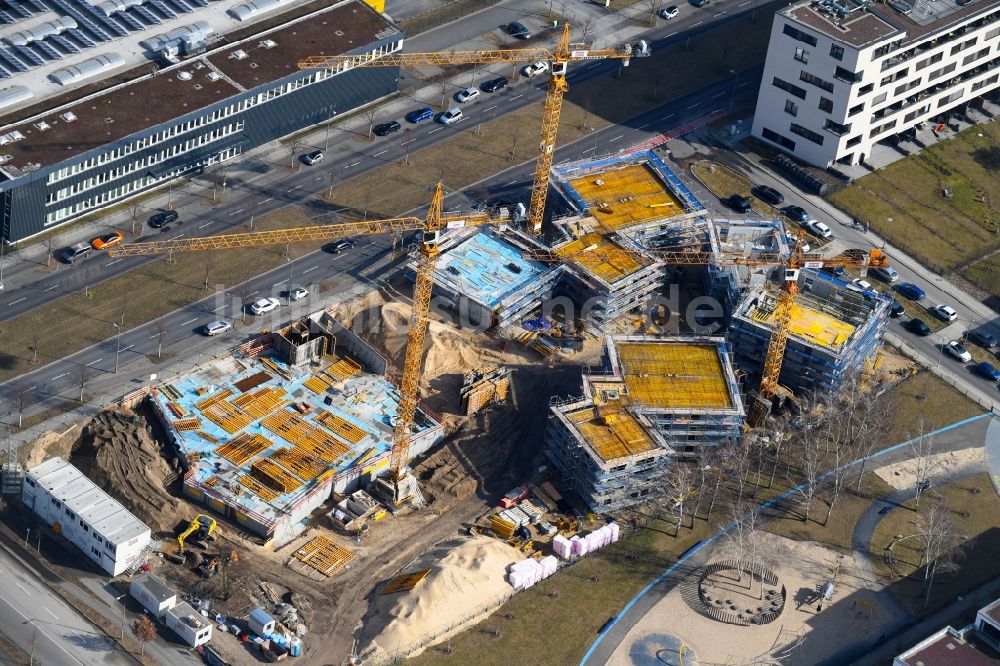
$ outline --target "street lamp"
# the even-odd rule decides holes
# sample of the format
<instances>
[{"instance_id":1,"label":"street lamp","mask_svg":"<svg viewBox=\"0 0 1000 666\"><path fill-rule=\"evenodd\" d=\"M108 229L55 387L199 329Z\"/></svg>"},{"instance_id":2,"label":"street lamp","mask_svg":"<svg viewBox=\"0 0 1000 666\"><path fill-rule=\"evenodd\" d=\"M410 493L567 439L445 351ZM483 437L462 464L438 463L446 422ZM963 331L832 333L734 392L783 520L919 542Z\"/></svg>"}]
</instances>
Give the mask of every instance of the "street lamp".
<instances>
[{"instance_id":1,"label":"street lamp","mask_svg":"<svg viewBox=\"0 0 1000 666\"><path fill-rule=\"evenodd\" d=\"M734 69L730 69L729 74L734 77L730 108L732 110L735 106L735 98L737 90L737 86L739 78L739 74Z\"/></svg>"},{"instance_id":2,"label":"street lamp","mask_svg":"<svg viewBox=\"0 0 1000 666\"><path fill-rule=\"evenodd\" d=\"M126 592L117 597L115 601L121 602L122 606L121 627L120 640L124 640L125 635L126 617L125 610L126 612L126 605L123 600L128 596Z\"/></svg>"},{"instance_id":3,"label":"street lamp","mask_svg":"<svg viewBox=\"0 0 1000 666\"><path fill-rule=\"evenodd\" d=\"M120 326L117 322L113 322L113 327L117 330L116 337L116 346L115 365L115 369L114 371L117 375L119 368L120 346L120 337L123 326Z\"/></svg>"},{"instance_id":4,"label":"street lamp","mask_svg":"<svg viewBox=\"0 0 1000 666\"><path fill-rule=\"evenodd\" d=\"M290 257L286 257L286 261L288 265L289 271L288 287L286 292L289 305L292 301L292 291L293 269L294 265L293 261Z\"/></svg>"}]
</instances>

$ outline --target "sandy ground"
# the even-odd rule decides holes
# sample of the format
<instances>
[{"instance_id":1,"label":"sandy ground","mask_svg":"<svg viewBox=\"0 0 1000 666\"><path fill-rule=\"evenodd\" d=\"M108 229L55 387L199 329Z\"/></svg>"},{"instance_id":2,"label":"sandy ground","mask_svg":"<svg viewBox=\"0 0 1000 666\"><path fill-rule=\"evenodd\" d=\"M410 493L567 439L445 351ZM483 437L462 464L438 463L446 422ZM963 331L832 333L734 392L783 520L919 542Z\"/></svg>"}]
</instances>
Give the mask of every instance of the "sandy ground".
<instances>
[{"instance_id":1,"label":"sandy ground","mask_svg":"<svg viewBox=\"0 0 1000 666\"><path fill-rule=\"evenodd\" d=\"M395 651L398 646L407 646L456 624L454 631L438 636L437 641L443 640L469 622L482 620L513 590L504 578L508 564L524 559L524 555L505 543L488 537L473 537L441 543L423 555L406 570L413 571L430 568L432 572L410 591L376 596L370 607L361 641L363 654L369 655ZM491 607L490 611L479 612L485 606Z\"/></svg>"},{"instance_id":2,"label":"sandy ground","mask_svg":"<svg viewBox=\"0 0 1000 666\"><path fill-rule=\"evenodd\" d=\"M863 583L850 555L844 555L810 542L800 542L761 532L761 551L765 554L764 563L776 573L788 596L783 612L772 624L746 627L721 623L698 612L697 575L692 577L671 591L634 626L608 662L609 666L648 666L679 663L677 651L681 643L685 646L684 664L748 664L759 655L787 665L810 666L829 658L853 642L874 644L882 632L882 623L890 620L890 609L877 594L863 588ZM817 612L815 603L803 605L820 583L835 579L836 592L833 602ZM766 658L757 663L769 663Z\"/></svg>"},{"instance_id":3,"label":"sandy ground","mask_svg":"<svg viewBox=\"0 0 1000 666\"><path fill-rule=\"evenodd\" d=\"M983 463L984 457L984 447L976 447L961 450L935 454L930 457L929 467L931 474L936 475L946 474L962 467ZM873 470L876 475L896 490L915 487L917 479L916 475L917 461L912 459L884 466Z\"/></svg>"}]
</instances>

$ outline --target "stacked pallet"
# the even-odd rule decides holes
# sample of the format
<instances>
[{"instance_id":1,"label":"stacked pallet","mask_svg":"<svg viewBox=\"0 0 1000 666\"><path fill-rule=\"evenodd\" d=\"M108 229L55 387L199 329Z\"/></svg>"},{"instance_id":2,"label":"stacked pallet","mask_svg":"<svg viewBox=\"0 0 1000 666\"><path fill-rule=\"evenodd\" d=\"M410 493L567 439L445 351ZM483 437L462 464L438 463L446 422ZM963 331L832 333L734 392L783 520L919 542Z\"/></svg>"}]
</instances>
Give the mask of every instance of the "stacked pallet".
<instances>
[{"instance_id":1,"label":"stacked pallet","mask_svg":"<svg viewBox=\"0 0 1000 666\"><path fill-rule=\"evenodd\" d=\"M218 455L238 466L241 466L254 457L269 447L271 443L265 438L258 434L254 434L244 433L221 446L216 451Z\"/></svg>"},{"instance_id":2,"label":"stacked pallet","mask_svg":"<svg viewBox=\"0 0 1000 666\"><path fill-rule=\"evenodd\" d=\"M299 477L306 480L310 480L315 478L321 474L326 468L324 464L312 456L295 447L284 447L274 452L270 457Z\"/></svg>"},{"instance_id":3,"label":"stacked pallet","mask_svg":"<svg viewBox=\"0 0 1000 666\"><path fill-rule=\"evenodd\" d=\"M313 571L323 577L327 577L337 572L354 558L354 554L323 536L317 536L294 553L292 560L300 562Z\"/></svg>"},{"instance_id":4,"label":"stacked pallet","mask_svg":"<svg viewBox=\"0 0 1000 666\"><path fill-rule=\"evenodd\" d=\"M261 423L263 427L328 464L332 463L349 451L349 447L340 442L330 435L290 411L282 409L264 419Z\"/></svg>"},{"instance_id":5,"label":"stacked pallet","mask_svg":"<svg viewBox=\"0 0 1000 666\"><path fill-rule=\"evenodd\" d=\"M361 441L368 433L361 428L341 417L331 412L325 411L315 417L315 420L335 434L354 445Z\"/></svg>"},{"instance_id":6,"label":"stacked pallet","mask_svg":"<svg viewBox=\"0 0 1000 666\"><path fill-rule=\"evenodd\" d=\"M280 387L265 387L255 391L244 394L232 400L232 404L255 420L262 418L276 410L287 405L289 401L285 399L286 393L285 389Z\"/></svg>"},{"instance_id":7,"label":"stacked pallet","mask_svg":"<svg viewBox=\"0 0 1000 666\"><path fill-rule=\"evenodd\" d=\"M197 430L200 426L201 420L196 417L191 418L181 419L174 421L173 425L175 429L182 432L186 431Z\"/></svg>"}]
</instances>

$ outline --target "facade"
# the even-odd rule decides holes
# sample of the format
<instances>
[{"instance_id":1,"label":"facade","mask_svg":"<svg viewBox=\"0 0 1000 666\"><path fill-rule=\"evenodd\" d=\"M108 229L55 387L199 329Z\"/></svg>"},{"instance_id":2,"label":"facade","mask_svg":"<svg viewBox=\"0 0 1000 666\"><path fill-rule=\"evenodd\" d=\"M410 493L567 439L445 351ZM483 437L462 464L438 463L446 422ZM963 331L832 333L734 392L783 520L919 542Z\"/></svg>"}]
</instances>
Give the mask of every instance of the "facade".
<instances>
[{"instance_id":1,"label":"facade","mask_svg":"<svg viewBox=\"0 0 1000 666\"><path fill-rule=\"evenodd\" d=\"M194 23L180 38L198 36L203 46L175 57L163 35L141 42L151 57L158 57L165 65L151 73L148 63L110 79L106 87L96 84L8 114L0 120L0 227L9 243L20 241L92 212L120 202L211 165L229 160L255 147L326 120L396 91L399 67L341 68L334 70L296 70L296 60L319 54L356 54L363 60L401 49L404 35L393 23L360 0L342 0L331 5L313 2L311 12L279 21L263 22L259 30L245 28L223 40L206 39L207 27ZM92 76L112 76L116 63L95 64ZM8 98L0 90L0 110Z\"/></svg>"},{"instance_id":2,"label":"facade","mask_svg":"<svg viewBox=\"0 0 1000 666\"><path fill-rule=\"evenodd\" d=\"M182 602L166 611L164 618L167 627L173 631L188 645L192 647L197 647L206 643L211 639L212 631L212 625L207 618L198 613L188 602Z\"/></svg>"},{"instance_id":3,"label":"facade","mask_svg":"<svg viewBox=\"0 0 1000 666\"><path fill-rule=\"evenodd\" d=\"M130 584L130 596L137 601L151 614L157 618L161 618L172 608L177 604L177 594L149 572L133 579Z\"/></svg>"},{"instance_id":4,"label":"facade","mask_svg":"<svg viewBox=\"0 0 1000 666\"><path fill-rule=\"evenodd\" d=\"M830 0L817 3L799 2L775 14L752 131L754 135L808 163L823 167L839 162L852 165L864 160L877 142L953 110L1000 86L1000 23L1000 1L969 2L958 0L901 0L882 3L863 0Z\"/></svg>"},{"instance_id":5,"label":"facade","mask_svg":"<svg viewBox=\"0 0 1000 666\"><path fill-rule=\"evenodd\" d=\"M151 539L150 529L116 500L103 491L74 466L62 458L53 457L26 472L22 496L24 504L38 515L41 520L76 546L110 576L117 576L139 563Z\"/></svg>"},{"instance_id":6,"label":"facade","mask_svg":"<svg viewBox=\"0 0 1000 666\"><path fill-rule=\"evenodd\" d=\"M892 666L951 666L959 664L963 666L994 666L1000 662L1000 600L997 600L979 610L974 623L961 629L947 626L895 657Z\"/></svg>"},{"instance_id":7,"label":"facade","mask_svg":"<svg viewBox=\"0 0 1000 666\"><path fill-rule=\"evenodd\" d=\"M821 272L803 270L799 276L801 293L796 296L790 323L790 331L782 366L779 384L794 391L835 391L852 372L862 369L880 345L887 324L891 300L874 292L861 293L848 289L845 282ZM773 317L777 294L772 285L753 291L742 301L732 320L730 338L735 362L755 386L759 382L773 325Z\"/></svg>"}]
</instances>

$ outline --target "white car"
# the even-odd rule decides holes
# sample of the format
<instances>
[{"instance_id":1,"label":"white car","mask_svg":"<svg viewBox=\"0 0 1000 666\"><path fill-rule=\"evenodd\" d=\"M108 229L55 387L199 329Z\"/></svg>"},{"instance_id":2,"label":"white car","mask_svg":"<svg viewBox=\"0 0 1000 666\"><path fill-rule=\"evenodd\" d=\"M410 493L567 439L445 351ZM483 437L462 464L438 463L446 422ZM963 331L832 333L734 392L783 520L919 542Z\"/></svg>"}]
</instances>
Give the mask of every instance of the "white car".
<instances>
[{"instance_id":1,"label":"white car","mask_svg":"<svg viewBox=\"0 0 1000 666\"><path fill-rule=\"evenodd\" d=\"M250 308L251 313L256 316L270 312L276 309L280 306L280 302L275 298L262 298L252 304Z\"/></svg>"},{"instance_id":2,"label":"white car","mask_svg":"<svg viewBox=\"0 0 1000 666\"><path fill-rule=\"evenodd\" d=\"M232 324L229 322L220 320L205 325L204 330L205 335L212 336L227 332L232 329Z\"/></svg>"},{"instance_id":3,"label":"white car","mask_svg":"<svg viewBox=\"0 0 1000 666\"><path fill-rule=\"evenodd\" d=\"M948 322L954 322L958 317L958 313L950 306L940 304L929 308L929 312L943 321Z\"/></svg>"},{"instance_id":4,"label":"white car","mask_svg":"<svg viewBox=\"0 0 1000 666\"><path fill-rule=\"evenodd\" d=\"M960 342L956 341L951 341L943 348L947 353L957 360L964 363L972 360L972 356Z\"/></svg>"},{"instance_id":5,"label":"white car","mask_svg":"<svg viewBox=\"0 0 1000 666\"><path fill-rule=\"evenodd\" d=\"M463 113L460 108L455 107L450 109L442 114L440 117L440 121L442 124L449 125L457 122L463 118Z\"/></svg>"},{"instance_id":6,"label":"white car","mask_svg":"<svg viewBox=\"0 0 1000 666\"><path fill-rule=\"evenodd\" d=\"M826 224L816 220L809 220L803 225L808 231L817 236L824 239L832 238L832 231Z\"/></svg>"},{"instance_id":7,"label":"white car","mask_svg":"<svg viewBox=\"0 0 1000 666\"><path fill-rule=\"evenodd\" d=\"M664 19L667 20L674 18L679 14L679 8L674 5L661 9L659 12L659 16Z\"/></svg>"},{"instance_id":8,"label":"white car","mask_svg":"<svg viewBox=\"0 0 1000 666\"><path fill-rule=\"evenodd\" d=\"M860 292L869 291L872 287L871 283L859 278L855 278L847 286L847 288L853 291Z\"/></svg>"},{"instance_id":9,"label":"white car","mask_svg":"<svg viewBox=\"0 0 1000 666\"><path fill-rule=\"evenodd\" d=\"M539 61L524 67L523 72L527 77L534 77L543 74L549 70L549 66L547 62L543 61Z\"/></svg>"},{"instance_id":10,"label":"white car","mask_svg":"<svg viewBox=\"0 0 1000 666\"><path fill-rule=\"evenodd\" d=\"M290 301L297 301L308 296L310 291L302 287L298 287L291 290L289 294Z\"/></svg>"},{"instance_id":11,"label":"white car","mask_svg":"<svg viewBox=\"0 0 1000 666\"><path fill-rule=\"evenodd\" d=\"M457 94L456 98L459 103L465 103L477 99L480 95L480 91L474 87L469 87Z\"/></svg>"}]
</instances>

